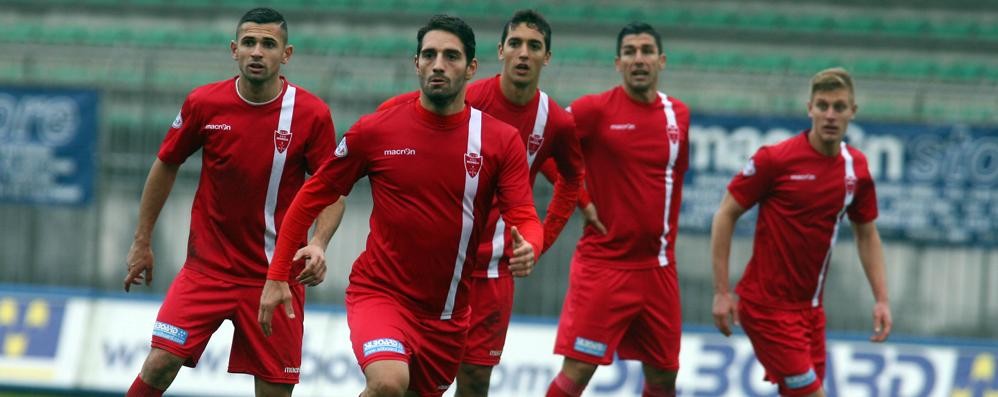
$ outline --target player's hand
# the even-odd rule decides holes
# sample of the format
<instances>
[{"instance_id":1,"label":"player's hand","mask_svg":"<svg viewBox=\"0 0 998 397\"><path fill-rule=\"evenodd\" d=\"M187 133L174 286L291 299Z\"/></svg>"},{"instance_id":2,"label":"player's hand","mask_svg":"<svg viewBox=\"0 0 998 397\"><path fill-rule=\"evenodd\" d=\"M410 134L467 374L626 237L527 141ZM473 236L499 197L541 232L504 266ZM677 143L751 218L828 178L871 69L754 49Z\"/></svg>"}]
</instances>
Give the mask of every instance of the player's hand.
<instances>
[{"instance_id":1,"label":"player's hand","mask_svg":"<svg viewBox=\"0 0 998 397\"><path fill-rule=\"evenodd\" d=\"M127 273L123 282L125 291L129 292L132 285L140 284L143 282L147 287L151 284L153 277L154 257L149 243L134 241L129 251L126 259Z\"/></svg>"},{"instance_id":2,"label":"player's hand","mask_svg":"<svg viewBox=\"0 0 998 397\"><path fill-rule=\"evenodd\" d=\"M584 226L592 226L598 231L602 234L607 234L607 230L600 220L595 206L591 201L590 203L581 210L585 220Z\"/></svg>"},{"instance_id":3,"label":"player's hand","mask_svg":"<svg viewBox=\"0 0 998 397\"><path fill-rule=\"evenodd\" d=\"M735 300L730 293L714 293L712 312L715 326L723 335L728 336L732 335L731 318L734 325L739 325L738 313L735 309Z\"/></svg>"},{"instance_id":4,"label":"player's hand","mask_svg":"<svg viewBox=\"0 0 998 397\"><path fill-rule=\"evenodd\" d=\"M297 280L304 285L311 287L315 286L323 282L327 271L327 268L323 249L315 245L310 244L297 251L293 259L295 261L305 257L305 266L302 272L297 276Z\"/></svg>"},{"instance_id":5,"label":"player's hand","mask_svg":"<svg viewBox=\"0 0 998 397\"><path fill-rule=\"evenodd\" d=\"M292 297L288 283L283 281L269 280L265 282L261 296L258 317L258 321L265 336L269 337L272 333L272 320L275 309L279 305L283 305L286 315L290 318L295 318L295 314L291 302Z\"/></svg>"},{"instance_id":6,"label":"player's hand","mask_svg":"<svg viewBox=\"0 0 998 397\"><path fill-rule=\"evenodd\" d=\"M874 305L873 311L874 333L870 338L871 341L877 343L886 341L892 328L892 317L889 305L887 302L879 302Z\"/></svg>"},{"instance_id":7,"label":"player's hand","mask_svg":"<svg viewBox=\"0 0 998 397\"><path fill-rule=\"evenodd\" d=\"M514 225L511 230L513 241L513 250L509 265L510 270L515 277L526 277L531 273L535 263L535 255L533 245L525 241Z\"/></svg>"}]
</instances>

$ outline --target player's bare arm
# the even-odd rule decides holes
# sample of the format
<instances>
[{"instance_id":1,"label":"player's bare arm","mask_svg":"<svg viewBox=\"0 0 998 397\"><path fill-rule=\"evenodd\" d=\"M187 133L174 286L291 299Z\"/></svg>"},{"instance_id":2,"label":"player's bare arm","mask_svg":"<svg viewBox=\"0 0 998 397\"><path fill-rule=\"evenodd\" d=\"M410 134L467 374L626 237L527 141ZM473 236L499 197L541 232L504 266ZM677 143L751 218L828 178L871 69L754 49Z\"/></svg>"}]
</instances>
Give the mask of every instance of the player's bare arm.
<instances>
[{"instance_id":1,"label":"player's bare arm","mask_svg":"<svg viewBox=\"0 0 998 397\"><path fill-rule=\"evenodd\" d=\"M258 321L265 336L269 337L272 333L272 320L274 312L279 304L283 307L288 318L295 318L295 314L291 302L292 297L288 282L267 279L262 290L260 308L258 312Z\"/></svg>"},{"instance_id":2,"label":"player's bare arm","mask_svg":"<svg viewBox=\"0 0 998 397\"><path fill-rule=\"evenodd\" d=\"M126 259L127 273L123 283L125 292L129 292L132 285L143 283L147 286L151 284L153 276L154 256L151 247L152 232L159 215L173 187L180 165L164 163L157 158L150 169L143 191L141 199L137 226L134 238Z\"/></svg>"},{"instance_id":3,"label":"player's bare arm","mask_svg":"<svg viewBox=\"0 0 998 397\"><path fill-rule=\"evenodd\" d=\"M856 239L859 256L867 278L874 296L875 302L873 309L874 334L869 339L874 342L882 342L887 340L892 327L892 319L888 297L885 270L885 264L881 239L874 221L860 224L854 223L852 225Z\"/></svg>"},{"instance_id":4,"label":"player's bare arm","mask_svg":"<svg viewBox=\"0 0 998 397\"><path fill-rule=\"evenodd\" d=\"M720 332L726 336L730 336L732 332L729 320L733 319L736 326L738 322L735 300L729 286L729 260L731 243L735 225L740 216L747 210L740 206L730 193L726 191L719 208L713 219L711 231L711 247L713 268L714 294L712 311L715 325Z\"/></svg>"},{"instance_id":5,"label":"player's bare arm","mask_svg":"<svg viewBox=\"0 0 998 397\"><path fill-rule=\"evenodd\" d=\"M585 222L584 226L588 225L593 227L602 234L606 235L608 231L601 221L598 214L597 210L593 202L591 202L581 209Z\"/></svg>"},{"instance_id":6,"label":"player's bare arm","mask_svg":"<svg viewBox=\"0 0 998 397\"><path fill-rule=\"evenodd\" d=\"M345 209L344 199L340 198L337 202L324 209L317 218L315 224L315 230L312 237L307 245L296 252L294 260L306 258L304 270L296 277L298 281L307 286L313 287L323 282L327 271L327 267L325 259L325 252L331 239L341 222Z\"/></svg>"}]
</instances>

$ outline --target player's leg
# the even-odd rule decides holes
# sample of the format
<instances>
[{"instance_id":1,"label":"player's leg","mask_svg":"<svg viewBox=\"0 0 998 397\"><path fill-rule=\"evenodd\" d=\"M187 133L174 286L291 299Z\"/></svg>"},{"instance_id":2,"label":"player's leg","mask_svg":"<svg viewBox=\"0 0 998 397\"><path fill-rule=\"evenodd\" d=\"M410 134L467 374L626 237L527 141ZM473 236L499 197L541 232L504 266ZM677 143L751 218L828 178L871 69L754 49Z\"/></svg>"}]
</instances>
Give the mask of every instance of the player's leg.
<instances>
[{"instance_id":1,"label":"player's leg","mask_svg":"<svg viewBox=\"0 0 998 397\"><path fill-rule=\"evenodd\" d=\"M456 382L457 384L456 397L483 397L488 395L488 393L493 366L478 365L466 363L461 363L457 376Z\"/></svg>"},{"instance_id":2,"label":"player's leg","mask_svg":"<svg viewBox=\"0 0 998 397\"><path fill-rule=\"evenodd\" d=\"M822 379L818 376L812 361L811 340L813 329L805 310L782 310L765 307L741 299L738 303L738 314L743 329L751 342L757 358L766 371L766 380L778 384L780 396L799 397L823 397Z\"/></svg>"},{"instance_id":3,"label":"player's leg","mask_svg":"<svg viewBox=\"0 0 998 397\"><path fill-rule=\"evenodd\" d=\"M294 284L289 287L292 295L292 309L296 315L293 319L286 316L283 309L275 312L272 324L273 334L268 337L264 336L257 321L260 294L262 290L262 286L238 286L239 301L233 321L234 330L228 370L232 373L246 373L254 376L254 388L256 397L289 397L299 380L302 352L305 293L305 288L300 284Z\"/></svg>"},{"instance_id":4,"label":"player's leg","mask_svg":"<svg viewBox=\"0 0 998 397\"><path fill-rule=\"evenodd\" d=\"M143 364L142 369L125 396L132 397L161 395L172 383L182 365L195 367L211 336L225 318L231 314L234 303L224 292L232 285L184 268L178 274L171 285L160 308L154 327L150 353Z\"/></svg>"},{"instance_id":5,"label":"player's leg","mask_svg":"<svg viewBox=\"0 0 998 397\"><path fill-rule=\"evenodd\" d=\"M386 359L369 363L364 369L366 381L365 389L360 396L365 397L401 397L407 394L410 380L409 375L409 367L408 363L404 361L390 360Z\"/></svg>"},{"instance_id":6,"label":"player's leg","mask_svg":"<svg viewBox=\"0 0 998 397\"><path fill-rule=\"evenodd\" d=\"M125 396L132 397L159 397L170 386L177 375L185 360L182 358L158 348L152 348L149 354L143 364L139 375L135 380Z\"/></svg>"},{"instance_id":7,"label":"player's leg","mask_svg":"<svg viewBox=\"0 0 998 397\"><path fill-rule=\"evenodd\" d=\"M575 257L571 266L569 285L559 324L554 352L565 357L562 369L549 386L547 396L578 396L585 388L598 365L610 364L617 347L633 319L638 315L644 295L628 292L631 272L584 264Z\"/></svg>"},{"instance_id":8,"label":"player's leg","mask_svg":"<svg viewBox=\"0 0 998 397\"><path fill-rule=\"evenodd\" d=\"M417 334L413 335L415 351L410 362L410 380L409 389L423 397L438 397L443 395L454 381L458 373L465 348L470 317L467 309L459 313L454 313L451 320L442 320L437 317L419 317L414 326L417 330Z\"/></svg>"},{"instance_id":9,"label":"player's leg","mask_svg":"<svg viewBox=\"0 0 998 397\"><path fill-rule=\"evenodd\" d=\"M472 309L470 326L463 358L457 376L457 397L487 397L492 371L499 362L504 347L512 309L514 290L514 280L511 276L500 278L473 278L470 291L469 302Z\"/></svg>"},{"instance_id":10,"label":"player's leg","mask_svg":"<svg viewBox=\"0 0 998 397\"><path fill-rule=\"evenodd\" d=\"M365 397L384 396L403 396L410 387L411 380L410 373L414 352L418 349L417 342L411 336L418 333L414 326L416 321L409 312L393 299L380 293L351 285L347 287L346 298L347 320L354 354L366 378L365 391L360 395Z\"/></svg>"},{"instance_id":11,"label":"player's leg","mask_svg":"<svg viewBox=\"0 0 998 397\"><path fill-rule=\"evenodd\" d=\"M674 397L676 393L676 379L679 367L679 356L681 337L681 306L679 289L675 266L661 267L634 271L630 290L643 294L646 298L643 305L643 310L631 324L618 348L619 359L632 359L642 362L645 381L642 397Z\"/></svg>"},{"instance_id":12,"label":"player's leg","mask_svg":"<svg viewBox=\"0 0 998 397\"><path fill-rule=\"evenodd\" d=\"M255 377L254 381L255 397L291 397L294 386L294 384L280 383L275 383L269 382L259 377Z\"/></svg>"}]
</instances>

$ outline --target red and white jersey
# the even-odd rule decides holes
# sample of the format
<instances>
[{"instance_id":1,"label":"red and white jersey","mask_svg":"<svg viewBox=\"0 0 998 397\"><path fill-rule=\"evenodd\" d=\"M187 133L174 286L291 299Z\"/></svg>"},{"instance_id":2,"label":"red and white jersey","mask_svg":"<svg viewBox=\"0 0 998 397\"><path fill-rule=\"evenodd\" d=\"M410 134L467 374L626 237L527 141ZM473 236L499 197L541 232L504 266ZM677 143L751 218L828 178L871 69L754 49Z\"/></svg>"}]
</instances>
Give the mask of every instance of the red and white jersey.
<instances>
[{"instance_id":1,"label":"red and white jersey","mask_svg":"<svg viewBox=\"0 0 998 397\"><path fill-rule=\"evenodd\" d=\"M338 196L348 194L358 178L369 176L374 204L366 249L354 263L348 288L379 292L395 298L404 306L419 314L447 319L467 313L469 278L474 264L474 255L494 200L504 214L511 214L510 221L524 229L524 236L539 250L541 233L528 183L526 152L515 128L469 106L462 112L449 116L439 116L426 110L414 99L361 118L345 135L336 150L335 155L302 190L292 207L281 231L282 235L269 277L283 277L276 270L286 269L295 247L284 244L285 239L306 233L311 218L324 208L322 203L335 201Z\"/></svg>"},{"instance_id":2,"label":"red and white jersey","mask_svg":"<svg viewBox=\"0 0 998 397\"><path fill-rule=\"evenodd\" d=\"M572 103L571 108L586 164L585 173L586 188L608 232L605 236L591 226L587 226L575 252L583 263L625 269L635 269L675 264L674 246L677 233L683 181L689 160L689 111L685 104L663 93L651 104L638 102L630 98L621 86L602 93L584 96Z\"/></svg>"},{"instance_id":3,"label":"red and white jersey","mask_svg":"<svg viewBox=\"0 0 998 397\"><path fill-rule=\"evenodd\" d=\"M335 147L335 131L328 106L318 97L282 79L284 86L282 94L268 103L258 104L247 102L236 92L237 77L195 88L187 97L161 146L158 156L164 163L181 164L199 148L203 150L201 175L192 208L186 267L219 279L245 285L262 285L275 247L277 228L307 173L315 173L329 157ZM307 242L303 240L294 242L300 246Z\"/></svg>"},{"instance_id":4,"label":"red and white jersey","mask_svg":"<svg viewBox=\"0 0 998 397\"><path fill-rule=\"evenodd\" d=\"M866 158L860 151L843 143L840 155L832 157L817 152L808 141L808 130L780 143L760 148L741 172L732 179L728 189L732 196L746 210L759 202L759 211L753 246L753 254L735 291L740 297L761 305L784 309L795 309L821 306L822 291L838 230L845 213L855 223L865 223L875 220L878 214L874 182L869 172Z\"/></svg>"},{"instance_id":5,"label":"red and white jersey","mask_svg":"<svg viewBox=\"0 0 998 397\"><path fill-rule=\"evenodd\" d=\"M575 178L573 183L581 182L584 166L578 140L575 135L573 117L540 89L531 101L523 106L510 102L500 90L500 75L491 78L482 79L468 85L466 98L470 105L518 129L522 141L526 147L527 162L529 166L529 185L533 186L536 176L547 159L553 158L561 175ZM500 216L499 207L493 206L486 229L487 238L483 239L477 254L477 264L472 277L487 278L512 277L508 266L509 258L512 252L511 228ZM419 98L419 91L414 91L391 98L378 108L382 109ZM567 219L574 207L568 206L569 213L562 215ZM545 230L549 226L545 220Z\"/></svg>"}]
</instances>

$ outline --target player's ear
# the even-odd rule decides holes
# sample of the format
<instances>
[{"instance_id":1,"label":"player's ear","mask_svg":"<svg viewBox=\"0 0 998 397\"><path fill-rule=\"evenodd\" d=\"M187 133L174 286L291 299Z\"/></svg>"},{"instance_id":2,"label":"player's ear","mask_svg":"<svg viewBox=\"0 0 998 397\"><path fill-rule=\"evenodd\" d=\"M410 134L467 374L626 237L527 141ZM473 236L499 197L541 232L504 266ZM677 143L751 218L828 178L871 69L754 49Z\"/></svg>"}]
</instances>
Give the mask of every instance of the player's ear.
<instances>
[{"instance_id":1,"label":"player's ear","mask_svg":"<svg viewBox=\"0 0 998 397\"><path fill-rule=\"evenodd\" d=\"M238 47L238 45L235 40L230 40L230 48L232 55L233 60L237 59L236 55L236 51Z\"/></svg>"},{"instance_id":2,"label":"player's ear","mask_svg":"<svg viewBox=\"0 0 998 397\"><path fill-rule=\"evenodd\" d=\"M473 58L468 64L467 68L466 69L466 80L471 80L477 70L478 65L477 58Z\"/></svg>"},{"instance_id":3,"label":"player's ear","mask_svg":"<svg viewBox=\"0 0 998 397\"><path fill-rule=\"evenodd\" d=\"M285 48L283 54L282 64L287 64L291 57L294 51L294 46L289 44Z\"/></svg>"}]
</instances>

